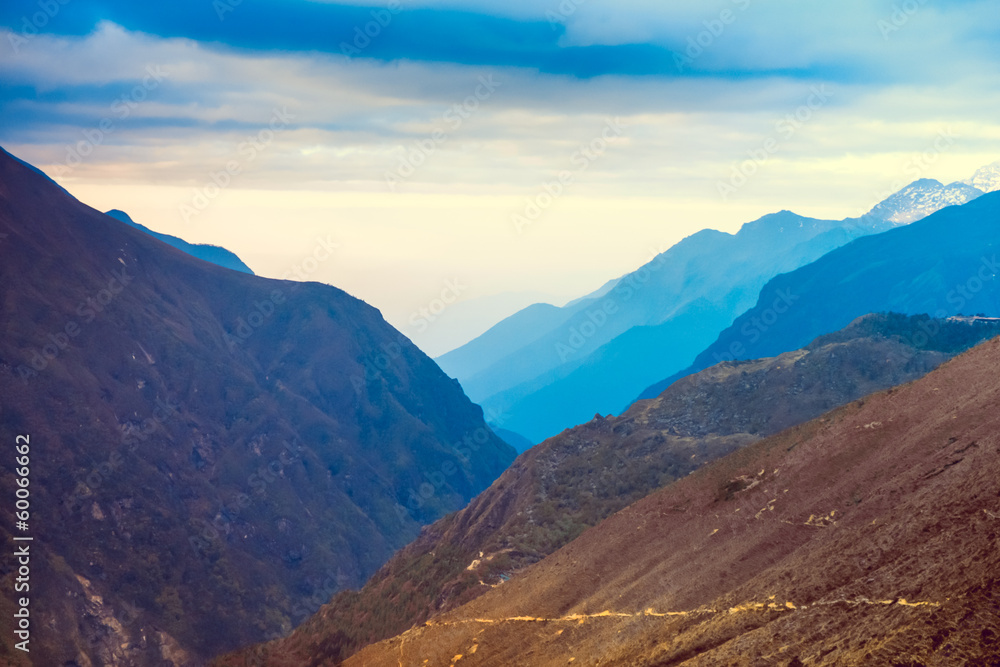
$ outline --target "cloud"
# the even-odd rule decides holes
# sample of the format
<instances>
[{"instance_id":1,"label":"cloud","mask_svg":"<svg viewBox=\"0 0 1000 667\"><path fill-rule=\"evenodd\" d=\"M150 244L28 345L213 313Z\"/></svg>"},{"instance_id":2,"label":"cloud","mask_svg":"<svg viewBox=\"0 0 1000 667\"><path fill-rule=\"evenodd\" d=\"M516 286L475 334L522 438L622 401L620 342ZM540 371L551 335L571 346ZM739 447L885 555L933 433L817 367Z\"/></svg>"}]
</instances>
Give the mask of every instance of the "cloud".
<instances>
[{"instance_id":1,"label":"cloud","mask_svg":"<svg viewBox=\"0 0 1000 667\"><path fill-rule=\"evenodd\" d=\"M104 19L133 31L258 52L327 53L388 62L403 60L494 67L516 67L582 78L610 75L628 76L745 78L777 75L809 79L818 76L842 82L861 79L897 77L918 67L925 76L929 70L945 73L956 57L965 63L987 54L993 61L997 55L986 39L969 55L965 49L989 23L995 9L987 0L945 3L909 0L910 12L889 1L846 0L836 4L792 1L765 3L758 0L685 1L662 3L651 0L568 0L498 4L479 1L388 0L380 4L214 0L189 0L154 6L122 0L108 0L97 16L87 3L73 2L58 6L58 14L46 19L40 31L72 36L87 35ZM26 0L11 0L0 7L0 23L21 34L39 6ZM939 48L951 56L951 63L942 63Z\"/></svg>"},{"instance_id":2,"label":"cloud","mask_svg":"<svg viewBox=\"0 0 1000 667\"><path fill-rule=\"evenodd\" d=\"M0 143L57 176L70 191L102 209L124 208L155 229L233 248L261 274L278 275L321 234L336 232L344 253L317 278L340 285L377 305L397 324L440 290L441 281L458 276L473 285L471 296L509 289L542 289L577 295L643 262L649 251L706 226L726 229L781 208L827 218L860 213L917 173L944 181L961 179L1000 156L1000 88L996 76L1000 39L993 1L849 0L835 4L817 2L597 0L404 0L386 23L387 5L231 0L221 20L211 0L156 5L110 0L100 5L71 0L34 30L37 1L7 0L0 9ZM518 235L510 219L565 170L574 182L526 233ZM234 160L239 171L193 222L177 212ZM292 121L252 151L245 148L266 131L277 109L289 113ZM929 162L922 157L942 131L955 141ZM718 186L753 168L745 183L724 200ZM626 129L604 147L601 132L616 117ZM580 156L593 145L601 149L595 159ZM149 68L164 74L151 88ZM342 56L342 42L359 51ZM766 145L775 149L755 163Z\"/></svg>"},{"instance_id":3,"label":"cloud","mask_svg":"<svg viewBox=\"0 0 1000 667\"><path fill-rule=\"evenodd\" d=\"M196 185L237 154L240 144L265 127L275 108L287 108L295 122L242 171L237 187L284 189L316 188L388 192L387 175L399 172L412 155L422 162L397 188L409 192L528 192L572 164L573 156L599 133L607 118L622 117L630 126L623 139L578 177L587 191L615 196L673 196L691 193L717 201L716 184L769 137L781 138L780 149L738 195L784 206L781 193L800 160L836 164L847 155L898 155L920 148L938 128L951 124L962 128L963 145L980 142L976 155L1000 148L995 142L997 85L983 67L963 68L944 81L840 82L785 76L739 79L705 76L669 79L615 75L582 79L514 67L499 68L405 60L349 59L330 54L239 50L182 38L161 38L103 21L93 33L77 37L40 35L23 46L23 58L0 60L0 77L11 83L0 92L0 111L8 121L0 131L0 141L25 147L27 159L58 168L108 118L114 123L97 147L65 176L81 182L104 179ZM831 93L789 137L779 124L807 103L817 86ZM130 101L151 67L165 72L164 80L121 118L121 100ZM496 91L482 101L473 98L483 76L499 82ZM422 156L418 147L437 131L445 137ZM475 107L456 127L454 107L465 104Z\"/></svg>"}]
</instances>

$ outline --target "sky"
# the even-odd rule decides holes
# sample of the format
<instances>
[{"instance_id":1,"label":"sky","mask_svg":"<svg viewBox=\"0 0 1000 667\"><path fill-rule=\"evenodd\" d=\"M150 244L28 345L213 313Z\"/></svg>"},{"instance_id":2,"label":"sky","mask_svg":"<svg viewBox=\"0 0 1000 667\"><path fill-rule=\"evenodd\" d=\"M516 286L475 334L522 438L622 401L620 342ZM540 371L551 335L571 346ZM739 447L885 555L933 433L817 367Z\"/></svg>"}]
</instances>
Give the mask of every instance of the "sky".
<instances>
[{"instance_id":1,"label":"sky","mask_svg":"<svg viewBox=\"0 0 1000 667\"><path fill-rule=\"evenodd\" d=\"M0 6L0 146L46 171L78 198L99 210L122 209L148 228L235 251L258 275L329 282L368 302L433 356L444 352L474 330L535 300L563 303L639 266L684 237L706 227L731 232L764 214L785 209L821 218L855 217L915 178L962 180L1000 155L1000 28L995 1L648 0L393 0L366 2L207 0L144 4L121 0L6 0Z\"/></svg>"}]
</instances>

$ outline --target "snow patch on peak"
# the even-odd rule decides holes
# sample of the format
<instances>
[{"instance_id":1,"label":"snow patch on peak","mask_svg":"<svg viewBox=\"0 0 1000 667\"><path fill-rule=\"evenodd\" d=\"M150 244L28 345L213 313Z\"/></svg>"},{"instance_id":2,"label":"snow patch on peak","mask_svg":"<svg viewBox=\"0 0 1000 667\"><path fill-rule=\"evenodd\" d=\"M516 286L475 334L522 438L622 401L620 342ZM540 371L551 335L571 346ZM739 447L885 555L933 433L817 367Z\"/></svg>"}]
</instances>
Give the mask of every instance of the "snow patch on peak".
<instances>
[{"instance_id":1,"label":"snow patch on peak","mask_svg":"<svg viewBox=\"0 0 1000 667\"><path fill-rule=\"evenodd\" d=\"M964 183L953 183L946 186L934 179L919 179L892 195L872 209L868 215L877 217L899 225L910 224L948 206L964 204L982 195L983 191Z\"/></svg>"},{"instance_id":2,"label":"snow patch on peak","mask_svg":"<svg viewBox=\"0 0 1000 667\"><path fill-rule=\"evenodd\" d=\"M992 192L1000 190L1000 159L989 165L979 168L972 177L962 182L964 184L976 188L985 193Z\"/></svg>"}]
</instances>

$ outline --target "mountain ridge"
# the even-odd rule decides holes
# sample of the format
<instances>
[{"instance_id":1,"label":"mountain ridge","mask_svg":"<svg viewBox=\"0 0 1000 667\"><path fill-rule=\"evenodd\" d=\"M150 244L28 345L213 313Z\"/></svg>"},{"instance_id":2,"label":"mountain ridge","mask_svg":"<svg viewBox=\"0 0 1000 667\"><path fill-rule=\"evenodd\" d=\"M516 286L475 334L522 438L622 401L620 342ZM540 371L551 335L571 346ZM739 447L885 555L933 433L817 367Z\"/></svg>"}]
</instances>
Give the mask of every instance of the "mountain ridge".
<instances>
[{"instance_id":1,"label":"mountain ridge","mask_svg":"<svg viewBox=\"0 0 1000 667\"><path fill-rule=\"evenodd\" d=\"M344 662L346 667L445 663L457 654L471 667L514 664L563 665L578 660L627 665L817 665L822 666L995 664L1000 657L999 556L995 548L1000 502L996 492L1000 443L995 406L1000 397L1000 340L993 339L951 360L915 383L869 396L728 455L615 514L547 558L480 597L400 635L365 648Z\"/></svg>"},{"instance_id":2,"label":"mountain ridge","mask_svg":"<svg viewBox=\"0 0 1000 667\"><path fill-rule=\"evenodd\" d=\"M911 183L874 207L868 214L885 219L897 224L908 224L924 218L946 206L961 205L980 197L986 192L963 182L956 182L946 186L934 179L922 178Z\"/></svg>"},{"instance_id":3,"label":"mountain ridge","mask_svg":"<svg viewBox=\"0 0 1000 667\"><path fill-rule=\"evenodd\" d=\"M977 170L972 177L961 182L965 184L976 188L986 193L1000 190L1000 159Z\"/></svg>"},{"instance_id":4,"label":"mountain ridge","mask_svg":"<svg viewBox=\"0 0 1000 667\"><path fill-rule=\"evenodd\" d=\"M783 210L743 224L735 235L705 228L659 254L638 270L609 282L598 292L576 299L561 310L550 309L544 318L529 318L518 335L518 314L470 344L437 359L447 373L459 379L469 396L491 411L508 415L503 426L537 442L596 413L620 413L645 388L680 372L735 319L752 306L768 279L816 261L820 256L859 237L874 234L916 221L947 206L964 204L982 195L981 191L961 182L944 186L934 179L919 179L893 194L862 217L835 221L817 221ZM753 265L753 257L768 259L773 265ZM741 248L754 250L748 258Z\"/></svg>"},{"instance_id":5,"label":"mountain ridge","mask_svg":"<svg viewBox=\"0 0 1000 667\"><path fill-rule=\"evenodd\" d=\"M771 359L721 364L676 383L655 400L638 402L620 417L597 417L523 453L499 479L465 508L425 528L416 540L398 553L359 591L342 592L288 638L242 651L218 661L219 666L242 665L244 659L282 667L326 660L336 663L364 644L397 634L481 596L569 542L587 528L660 487L683 478L707 462L864 395L920 377L955 353L1000 332L1000 323L974 325L889 314L864 316L842 331L817 339L807 348ZM940 330L928 349L913 346L912 337L932 324Z\"/></svg>"},{"instance_id":6,"label":"mountain ridge","mask_svg":"<svg viewBox=\"0 0 1000 667\"><path fill-rule=\"evenodd\" d=\"M458 376L467 394L487 409L507 415L503 426L537 442L594 413L618 411L646 385L680 369L711 341L731 320L750 306L769 277L816 259L853 238L891 227L891 223L879 220L822 221L780 211L744 225L736 235L705 229L657 255L640 269L618 280L612 289L600 298L582 301L570 312L548 310L544 336L532 330L518 338L507 336L503 344L518 349L471 377L463 377L443 358L439 359L445 371ZM640 349L618 338L638 327L648 327L647 346ZM636 377L628 384L607 381L608 374L625 368ZM668 345L680 330L685 333L685 345ZM586 372L592 379L581 383L577 370L590 365ZM489 355L478 353L477 363L484 366ZM596 351L610 344L612 351L595 356ZM461 348L449 358L466 352ZM610 364L601 358L618 360Z\"/></svg>"},{"instance_id":7,"label":"mountain ridge","mask_svg":"<svg viewBox=\"0 0 1000 667\"><path fill-rule=\"evenodd\" d=\"M861 238L833 251L813 263L774 278L762 290L756 305L738 317L688 368L647 388L639 397L654 396L673 381L726 359L757 358L799 348L814 337L840 328L864 313L890 310L908 313L929 313L939 318L966 313L1000 314L1000 286L996 253L1000 248L1000 230L995 223L1000 217L1000 191L983 195L963 205L945 208L919 221L877 235ZM790 303L781 311L774 306L784 297Z\"/></svg>"},{"instance_id":8,"label":"mountain ridge","mask_svg":"<svg viewBox=\"0 0 1000 667\"><path fill-rule=\"evenodd\" d=\"M436 365L365 303L330 285L272 280L232 271L198 259L83 204L5 152L0 154L0 316L5 334L0 342L0 434L7 442L26 434L32 440L32 536L45 547L32 560L32 620L42 642L31 647L35 664L129 664L160 667L167 655L177 666L202 664L219 652L285 632L338 590L361 583L426 524L464 505L508 466L515 452L491 433L480 411ZM13 458L0 462L0 489L13 496ZM0 571L4 584L0 607L11 608L15 569ZM0 520L5 540L16 533L10 512ZM0 645L15 656L9 632Z\"/></svg>"},{"instance_id":9,"label":"mountain ridge","mask_svg":"<svg viewBox=\"0 0 1000 667\"><path fill-rule=\"evenodd\" d=\"M222 247L208 244L193 244L174 236L156 232L136 222L125 212L117 209L113 209L106 212L105 214L144 232L166 243L195 257L232 270L255 275L253 271L234 253Z\"/></svg>"}]
</instances>

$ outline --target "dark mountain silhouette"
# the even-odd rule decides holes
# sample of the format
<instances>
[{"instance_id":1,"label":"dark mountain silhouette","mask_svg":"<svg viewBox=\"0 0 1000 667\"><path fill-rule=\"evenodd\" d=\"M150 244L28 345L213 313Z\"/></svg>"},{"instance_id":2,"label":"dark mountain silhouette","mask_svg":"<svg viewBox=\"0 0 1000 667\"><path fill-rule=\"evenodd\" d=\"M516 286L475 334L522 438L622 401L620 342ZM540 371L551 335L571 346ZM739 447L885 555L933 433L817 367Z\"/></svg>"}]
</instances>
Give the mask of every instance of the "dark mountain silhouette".
<instances>
[{"instance_id":1,"label":"dark mountain silhouette","mask_svg":"<svg viewBox=\"0 0 1000 667\"><path fill-rule=\"evenodd\" d=\"M617 513L555 553L469 603L347 659L345 666L448 665L477 666L597 664L646 666L681 665L763 665L836 667L1000 664L1000 496L997 492L1000 458L1000 340L990 340L912 384L870 396L727 456Z\"/></svg>"},{"instance_id":2,"label":"dark mountain silhouette","mask_svg":"<svg viewBox=\"0 0 1000 667\"><path fill-rule=\"evenodd\" d=\"M907 313L928 313L938 317L961 314L1000 315L1000 192L990 192L962 206L951 206L913 224L856 240L799 269L773 278L762 290L755 306L740 316L708 348L698 355L692 366L649 387L639 397L655 396L676 379L728 359L746 359L770 356L798 348L819 335L838 330L857 317L868 312L891 311ZM926 331L924 337L934 337L934 331Z\"/></svg>"},{"instance_id":3,"label":"dark mountain silhouette","mask_svg":"<svg viewBox=\"0 0 1000 667\"><path fill-rule=\"evenodd\" d=\"M245 273L252 274L254 273L236 254L222 247L205 244L191 244L177 237L157 232L133 221L129 215L121 210L114 209L106 212L107 215L119 220L195 257L220 266Z\"/></svg>"},{"instance_id":4,"label":"dark mountain silhouette","mask_svg":"<svg viewBox=\"0 0 1000 667\"><path fill-rule=\"evenodd\" d=\"M462 507L496 478L514 458L514 451L494 436L460 387L368 305L329 285L268 280L206 263L78 202L47 178L0 151L0 438L12 448L18 435L30 436L32 663L38 665L200 665L219 652L288 631L342 588L360 585L424 524ZM16 571L9 558L1 571L0 613L12 612ZM14 499L14 453L0 461L0 491ZM10 553L14 517L5 511L0 526ZM12 633L4 632L1 656L19 656Z\"/></svg>"},{"instance_id":5,"label":"dark mountain silhouette","mask_svg":"<svg viewBox=\"0 0 1000 667\"><path fill-rule=\"evenodd\" d=\"M425 528L418 539L397 554L359 591L344 592L286 639L224 659L219 665L267 664L272 665L333 664L368 643L393 636L491 590L508 578L519 579L524 568L552 553L606 517L718 457L867 394L920 377L952 355L1000 332L1000 322L972 324L890 314L865 316L839 332L818 339L804 349L764 360L721 364L674 384L657 399L638 402L620 417L598 418L550 439L520 456L510 469L466 508ZM928 326L938 327L939 334L923 348L914 347L913 338Z\"/></svg>"}]
</instances>

